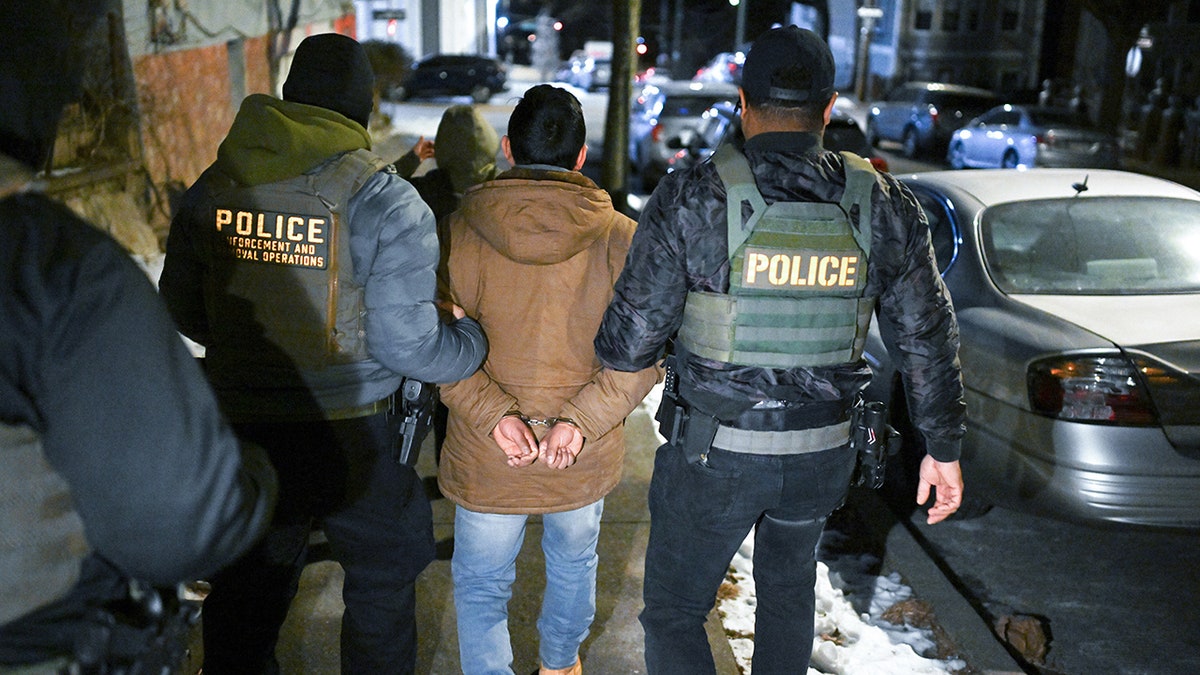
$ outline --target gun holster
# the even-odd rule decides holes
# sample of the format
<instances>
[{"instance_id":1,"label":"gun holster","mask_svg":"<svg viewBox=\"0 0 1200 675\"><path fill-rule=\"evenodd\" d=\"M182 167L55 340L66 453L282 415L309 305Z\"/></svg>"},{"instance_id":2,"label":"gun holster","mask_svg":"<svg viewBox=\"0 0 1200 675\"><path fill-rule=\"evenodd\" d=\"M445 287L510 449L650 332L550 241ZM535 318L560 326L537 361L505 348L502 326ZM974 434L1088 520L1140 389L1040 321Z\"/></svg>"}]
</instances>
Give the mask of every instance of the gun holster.
<instances>
[{"instance_id":1,"label":"gun holster","mask_svg":"<svg viewBox=\"0 0 1200 675\"><path fill-rule=\"evenodd\" d=\"M679 396L675 357L672 355L667 357L664 364L666 373L662 400L654 418L660 423L659 430L669 443L681 449L689 463L694 463L702 460L709 450L719 425L719 419L691 407Z\"/></svg>"},{"instance_id":2,"label":"gun holster","mask_svg":"<svg viewBox=\"0 0 1200 675\"><path fill-rule=\"evenodd\" d=\"M888 456L897 453L901 441L899 433L887 423L887 407L885 403L877 401L865 402L860 399L851 410L851 446L856 452L856 464L851 483L854 487L865 486L875 489L883 487Z\"/></svg>"},{"instance_id":3,"label":"gun holster","mask_svg":"<svg viewBox=\"0 0 1200 675\"><path fill-rule=\"evenodd\" d=\"M396 394L399 414L401 419L394 457L396 462L412 467L416 465L423 441L432 427L434 409L438 399L436 385L411 378L405 378Z\"/></svg>"}]
</instances>

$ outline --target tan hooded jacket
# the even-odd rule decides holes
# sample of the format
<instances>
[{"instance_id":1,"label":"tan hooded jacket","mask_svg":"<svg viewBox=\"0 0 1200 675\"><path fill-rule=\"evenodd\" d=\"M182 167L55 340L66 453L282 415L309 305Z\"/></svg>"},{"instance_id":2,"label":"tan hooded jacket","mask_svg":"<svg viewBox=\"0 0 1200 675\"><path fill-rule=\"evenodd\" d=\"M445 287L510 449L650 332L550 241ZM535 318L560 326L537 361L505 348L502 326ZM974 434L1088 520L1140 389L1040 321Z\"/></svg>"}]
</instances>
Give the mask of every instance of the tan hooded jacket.
<instances>
[{"instance_id":1,"label":"tan hooded jacket","mask_svg":"<svg viewBox=\"0 0 1200 675\"><path fill-rule=\"evenodd\" d=\"M660 377L657 366L629 374L602 368L594 355L593 340L625 260L636 223L614 210L608 194L578 172L547 171L518 167L468 191L450 220L451 246L448 275L454 300L483 325L491 345L484 366L471 377L440 389L451 416L439 468L439 488L448 498L470 510L494 513L543 513L571 510L595 502L609 492L620 479L624 455L623 421ZM533 418L566 417L576 420L586 441L576 463L565 469L553 469L540 462L520 468L511 467L490 433L503 415L514 408ZM533 428L539 440L547 429Z\"/></svg>"}]
</instances>

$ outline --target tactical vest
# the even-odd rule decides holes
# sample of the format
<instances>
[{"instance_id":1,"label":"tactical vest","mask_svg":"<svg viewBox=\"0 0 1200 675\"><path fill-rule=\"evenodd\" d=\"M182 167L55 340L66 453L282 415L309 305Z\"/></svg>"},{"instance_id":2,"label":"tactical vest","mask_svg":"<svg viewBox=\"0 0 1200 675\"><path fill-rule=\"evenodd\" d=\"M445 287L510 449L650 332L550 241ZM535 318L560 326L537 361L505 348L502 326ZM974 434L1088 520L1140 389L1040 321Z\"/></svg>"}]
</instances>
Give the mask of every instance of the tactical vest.
<instances>
[{"instance_id":1,"label":"tactical vest","mask_svg":"<svg viewBox=\"0 0 1200 675\"><path fill-rule=\"evenodd\" d=\"M224 385L259 385L277 375L366 360L363 287L354 281L348 223L344 222L347 203L369 178L386 166L384 160L366 150L355 150L337 158L319 171L268 184L246 187L218 175L214 180L210 207L204 216L211 246L208 257L213 272L206 276L206 299L213 340L206 355L213 374Z\"/></svg>"},{"instance_id":2,"label":"tactical vest","mask_svg":"<svg viewBox=\"0 0 1200 675\"><path fill-rule=\"evenodd\" d=\"M0 625L22 616L67 594L78 579L80 564L89 551L81 520L72 505L69 487L64 479L50 467L44 456L39 436L28 427L0 423L0 496L0 521L5 525L0 530Z\"/></svg>"},{"instance_id":3,"label":"tactical vest","mask_svg":"<svg viewBox=\"0 0 1200 675\"><path fill-rule=\"evenodd\" d=\"M871 234L871 196L877 175L867 160L845 152L846 188L841 203L779 202L766 206L745 156L727 144L712 158L727 191L728 251L731 266L729 294L689 291L678 338L688 351L711 360L767 368L827 366L856 361L861 357L876 298L865 295ZM849 220L853 207L858 207L858 229ZM752 214L743 222L743 204L748 204Z\"/></svg>"},{"instance_id":4,"label":"tactical vest","mask_svg":"<svg viewBox=\"0 0 1200 675\"><path fill-rule=\"evenodd\" d=\"M68 483L46 462L38 434L28 427L0 423L0 510L0 605L0 626L65 595L78 579L81 562L89 550L80 518L73 508ZM34 174L14 159L0 153L0 200L25 189Z\"/></svg>"}]
</instances>

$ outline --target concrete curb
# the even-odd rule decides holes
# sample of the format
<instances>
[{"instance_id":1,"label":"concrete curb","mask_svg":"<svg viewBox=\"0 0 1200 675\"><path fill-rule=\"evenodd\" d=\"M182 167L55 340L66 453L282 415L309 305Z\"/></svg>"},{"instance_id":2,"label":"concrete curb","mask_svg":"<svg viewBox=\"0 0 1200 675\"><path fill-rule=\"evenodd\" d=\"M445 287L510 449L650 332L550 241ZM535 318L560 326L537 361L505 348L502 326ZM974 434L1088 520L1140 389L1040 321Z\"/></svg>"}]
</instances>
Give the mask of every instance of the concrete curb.
<instances>
[{"instance_id":1,"label":"concrete curb","mask_svg":"<svg viewBox=\"0 0 1200 675\"><path fill-rule=\"evenodd\" d=\"M966 661L972 672L988 675L1022 675L1027 672L1000 641L988 623L939 565L913 522L900 519L877 492L863 490L855 496L865 510L879 517L870 521L876 537L885 542L882 564L882 573L898 572L917 597L933 606L937 622L951 640L959 658Z\"/></svg>"}]
</instances>

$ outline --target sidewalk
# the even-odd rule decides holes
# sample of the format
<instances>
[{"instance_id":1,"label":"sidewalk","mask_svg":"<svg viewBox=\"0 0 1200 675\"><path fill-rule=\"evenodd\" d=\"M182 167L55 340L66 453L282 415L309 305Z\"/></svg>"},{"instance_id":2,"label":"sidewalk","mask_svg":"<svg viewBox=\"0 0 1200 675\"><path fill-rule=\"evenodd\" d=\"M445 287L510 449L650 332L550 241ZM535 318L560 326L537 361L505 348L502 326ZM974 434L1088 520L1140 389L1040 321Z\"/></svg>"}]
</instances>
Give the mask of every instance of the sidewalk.
<instances>
[{"instance_id":1,"label":"sidewalk","mask_svg":"<svg viewBox=\"0 0 1200 675\"><path fill-rule=\"evenodd\" d=\"M650 524L646 498L657 441L650 418L639 410L627 422L627 453L622 481L606 499L598 552L597 611L591 634L583 646L582 655L587 675L633 675L644 673L642 629L636 615L640 612L644 554ZM342 572L335 563L326 561L308 565L277 649L284 675L328 675L337 673ZM449 559L446 539L452 535L453 504L443 498L433 501L435 535L439 542L439 558L426 569L418 583L418 631L420 644L416 671L423 675L453 675L460 672ZM518 559L518 577L513 590L509 621L514 653L514 671L521 675L538 669L536 621L544 585L540 519L531 517L525 542ZM714 611L708 625L720 675L738 675L739 669ZM430 437L416 468L422 476L431 477L436 471Z\"/></svg>"}]
</instances>

